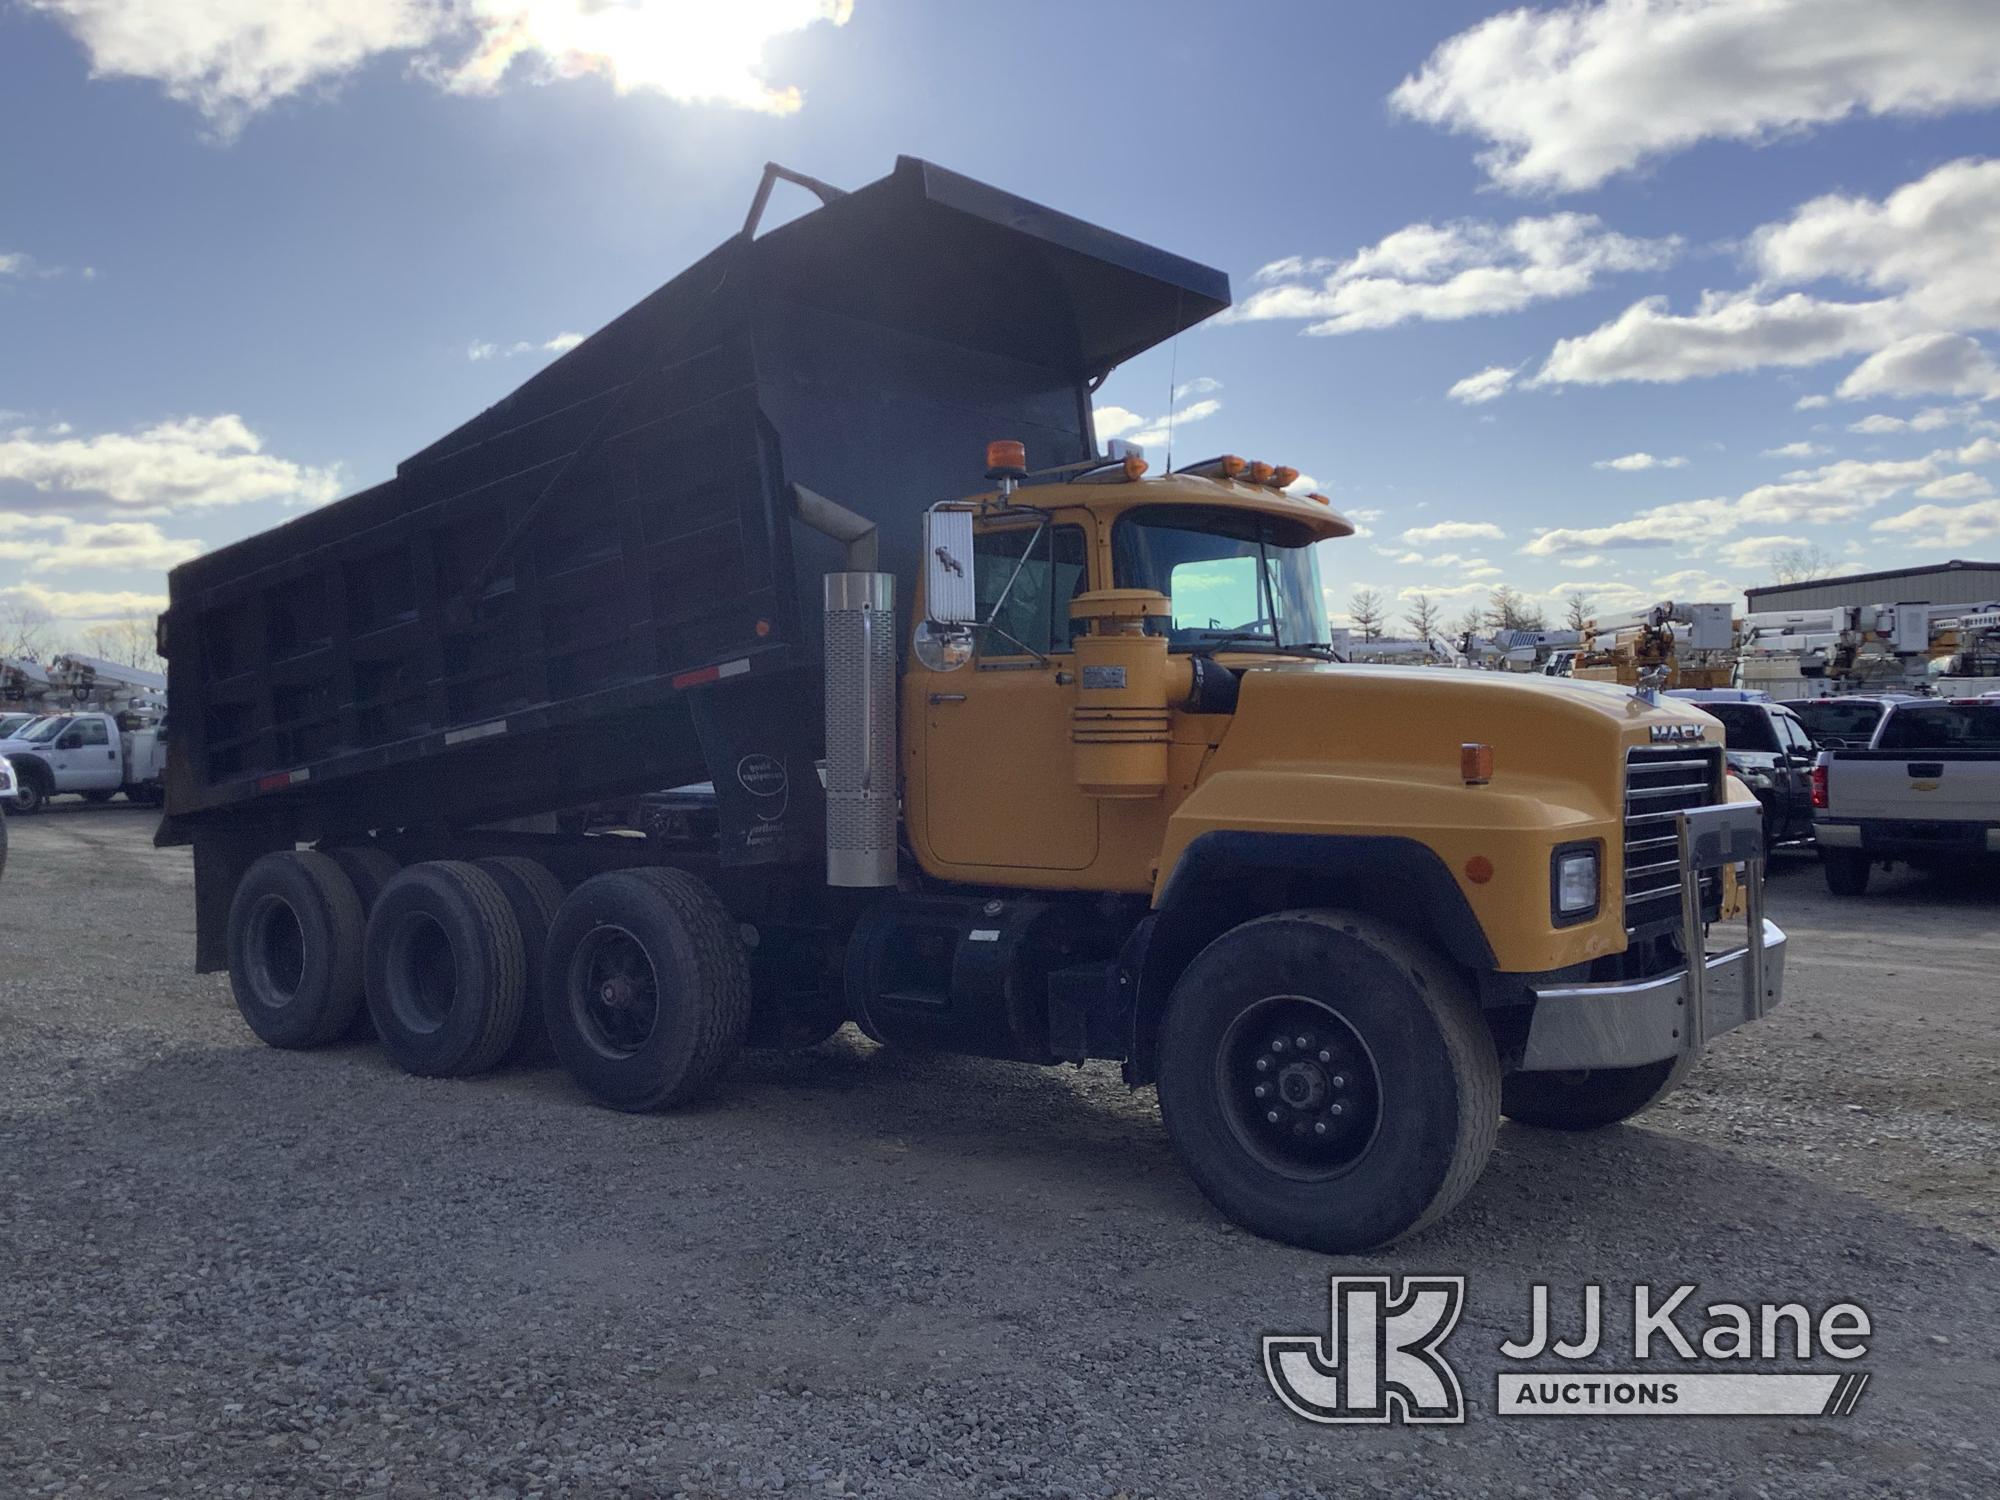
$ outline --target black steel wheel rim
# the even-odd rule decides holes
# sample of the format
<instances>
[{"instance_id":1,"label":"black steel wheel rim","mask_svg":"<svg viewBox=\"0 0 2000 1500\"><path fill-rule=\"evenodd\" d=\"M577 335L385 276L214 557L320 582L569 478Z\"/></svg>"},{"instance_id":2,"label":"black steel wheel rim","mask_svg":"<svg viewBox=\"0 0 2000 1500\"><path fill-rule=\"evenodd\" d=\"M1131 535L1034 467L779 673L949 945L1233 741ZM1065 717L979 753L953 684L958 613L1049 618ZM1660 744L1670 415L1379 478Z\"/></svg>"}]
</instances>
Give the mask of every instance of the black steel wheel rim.
<instances>
[{"instance_id":1,"label":"black steel wheel rim","mask_svg":"<svg viewBox=\"0 0 2000 1500\"><path fill-rule=\"evenodd\" d=\"M247 962L257 1000L276 1010L294 1001L303 978L305 963L305 942L302 927L294 910L281 896L265 895L254 907L248 927Z\"/></svg>"},{"instance_id":2,"label":"black steel wheel rim","mask_svg":"<svg viewBox=\"0 0 2000 1500\"><path fill-rule=\"evenodd\" d=\"M661 988L656 971L643 944L625 928L607 925L595 928L579 946L571 966L569 987L572 1012L580 1035L591 1048L607 1058L622 1059L636 1055L651 1038L660 1021Z\"/></svg>"},{"instance_id":3,"label":"black steel wheel rim","mask_svg":"<svg viewBox=\"0 0 2000 1500\"><path fill-rule=\"evenodd\" d=\"M1352 1170L1366 1155L1380 1127L1382 1089L1379 1072L1367 1044L1332 1006L1310 997L1275 994L1252 1003L1233 1020L1217 1052L1215 1082L1220 1108L1239 1144L1265 1169L1296 1180L1333 1180Z\"/></svg>"},{"instance_id":4,"label":"black steel wheel rim","mask_svg":"<svg viewBox=\"0 0 2000 1500\"><path fill-rule=\"evenodd\" d=\"M390 1007L398 1023L410 1033L429 1035L443 1028L457 998L458 968L448 933L432 916L423 912L406 912L397 923L391 935L387 957Z\"/></svg>"}]
</instances>

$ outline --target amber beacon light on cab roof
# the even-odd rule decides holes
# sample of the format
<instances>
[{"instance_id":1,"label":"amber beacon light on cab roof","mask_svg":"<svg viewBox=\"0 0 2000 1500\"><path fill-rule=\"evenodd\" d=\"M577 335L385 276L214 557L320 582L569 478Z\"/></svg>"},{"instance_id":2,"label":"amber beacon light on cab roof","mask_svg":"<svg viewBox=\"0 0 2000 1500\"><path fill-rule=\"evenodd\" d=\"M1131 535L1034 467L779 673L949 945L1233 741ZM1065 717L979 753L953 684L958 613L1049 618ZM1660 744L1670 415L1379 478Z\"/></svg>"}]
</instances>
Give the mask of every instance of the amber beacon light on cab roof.
<instances>
[{"instance_id":1,"label":"amber beacon light on cab roof","mask_svg":"<svg viewBox=\"0 0 2000 1500\"><path fill-rule=\"evenodd\" d=\"M1222 273L908 157L851 194L773 167L741 232L379 485L176 569L162 631L176 713L161 841L194 845L199 966L227 970L245 1021L270 1044L304 1048L348 1034L363 1008L392 1058L420 1075L472 1075L548 1045L588 1096L632 1112L673 1107L715 1085L740 1047L813 1045L850 1021L875 1042L1044 1065L1109 1060L1158 1097L1187 1171L1224 1215L1266 1236L1335 1252L1379 1246L1443 1215L1478 1178L1502 1117L1579 1130L1628 1118L1673 1088L1710 1038L1779 1002L1785 937L1764 919L1757 803L1725 774L1719 727L1695 707L1622 686L1344 664L1329 643L1317 548L1354 530L1291 469L1226 456L1155 474L1137 451L1097 449L1090 394L1114 366L1229 305ZM556 832L562 810L643 794L670 811L634 835ZM817 193L821 206L759 235L762 205L780 179Z\"/></svg>"}]
</instances>

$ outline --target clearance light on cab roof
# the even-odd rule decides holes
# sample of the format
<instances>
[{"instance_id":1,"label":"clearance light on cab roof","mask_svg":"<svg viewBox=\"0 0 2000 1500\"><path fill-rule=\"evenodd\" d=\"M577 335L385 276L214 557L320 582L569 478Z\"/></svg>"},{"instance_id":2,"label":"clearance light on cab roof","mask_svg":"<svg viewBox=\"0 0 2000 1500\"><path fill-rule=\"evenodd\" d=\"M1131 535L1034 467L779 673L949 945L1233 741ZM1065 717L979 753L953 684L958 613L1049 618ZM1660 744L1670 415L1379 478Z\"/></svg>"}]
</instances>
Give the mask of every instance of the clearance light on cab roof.
<instances>
[{"instance_id":1,"label":"clearance light on cab roof","mask_svg":"<svg viewBox=\"0 0 2000 1500\"><path fill-rule=\"evenodd\" d=\"M1330 497L1322 493L1315 491L1307 494L1304 498L1330 508L1331 504Z\"/></svg>"},{"instance_id":2,"label":"clearance light on cab roof","mask_svg":"<svg viewBox=\"0 0 2000 1500\"><path fill-rule=\"evenodd\" d=\"M1249 466L1248 474L1250 482L1260 485L1269 485L1272 481L1275 471L1274 466L1262 461L1253 461Z\"/></svg>"},{"instance_id":3,"label":"clearance light on cab roof","mask_svg":"<svg viewBox=\"0 0 2000 1500\"><path fill-rule=\"evenodd\" d=\"M1296 482L1300 475L1300 471L1293 467L1281 465L1276 467L1269 482L1276 488L1283 489Z\"/></svg>"}]
</instances>

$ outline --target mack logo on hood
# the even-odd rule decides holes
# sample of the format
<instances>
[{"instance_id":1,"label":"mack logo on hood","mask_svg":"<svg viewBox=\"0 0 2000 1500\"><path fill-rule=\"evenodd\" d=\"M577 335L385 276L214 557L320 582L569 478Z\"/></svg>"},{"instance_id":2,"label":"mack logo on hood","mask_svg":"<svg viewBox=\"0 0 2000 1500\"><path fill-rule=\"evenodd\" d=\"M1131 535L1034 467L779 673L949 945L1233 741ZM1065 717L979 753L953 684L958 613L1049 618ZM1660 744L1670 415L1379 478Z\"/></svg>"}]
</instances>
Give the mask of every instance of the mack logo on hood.
<instances>
[{"instance_id":1,"label":"mack logo on hood","mask_svg":"<svg viewBox=\"0 0 2000 1500\"><path fill-rule=\"evenodd\" d=\"M1649 727L1652 743L1671 743L1700 742L1704 737L1704 727L1694 724L1656 724Z\"/></svg>"}]
</instances>

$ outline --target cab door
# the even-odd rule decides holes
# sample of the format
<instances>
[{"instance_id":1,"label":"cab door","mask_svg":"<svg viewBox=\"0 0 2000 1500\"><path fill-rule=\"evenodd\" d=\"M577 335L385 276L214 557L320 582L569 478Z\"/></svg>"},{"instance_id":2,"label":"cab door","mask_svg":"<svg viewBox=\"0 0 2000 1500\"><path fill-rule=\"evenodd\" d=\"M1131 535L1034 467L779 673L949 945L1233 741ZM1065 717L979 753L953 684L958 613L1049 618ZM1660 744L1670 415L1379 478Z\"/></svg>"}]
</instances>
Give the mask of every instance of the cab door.
<instances>
[{"instance_id":1,"label":"cab door","mask_svg":"<svg viewBox=\"0 0 2000 1500\"><path fill-rule=\"evenodd\" d=\"M1093 864L1098 850L1097 803L1082 793L1074 778L1070 734L1077 683L1067 605L1088 587L1088 538L1083 525L1065 521L1040 527L1015 521L976 534L974 570L981 618L993 623L976 631L973 662L953 672L923 672L924 772L926 841L935 860L952 866L1075 871Z\"/></svg>"},{"instance_id":2,"label":"cab door","mask_svg":"<svg viewBox=\"0 0 2000 1500\"><path fill-rule=\"evenodd\" d=\"M1800 838L1810 831L1813 819L1811 799L1811 771L1817 757L1817 750L1801 721L1787 712L1779 711L1772 714L1783 754L1779 766L1781 791L1785 811L1780 837Z\"/></svg>"},{"instance_id":3,"label":"cab door","mask_svg":"<svg viewBox=\"0 0 2000 1500\"><path fill-rule=\"evenodd\" d=\"M106 718L94 715L79 718L58 738L57 751L53 764L59 789L69 791L115 790L122 784L121 747L110 733Z\"/></svg>"}]
</instances>

